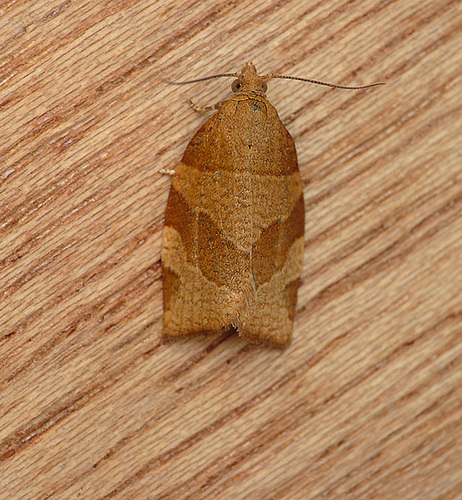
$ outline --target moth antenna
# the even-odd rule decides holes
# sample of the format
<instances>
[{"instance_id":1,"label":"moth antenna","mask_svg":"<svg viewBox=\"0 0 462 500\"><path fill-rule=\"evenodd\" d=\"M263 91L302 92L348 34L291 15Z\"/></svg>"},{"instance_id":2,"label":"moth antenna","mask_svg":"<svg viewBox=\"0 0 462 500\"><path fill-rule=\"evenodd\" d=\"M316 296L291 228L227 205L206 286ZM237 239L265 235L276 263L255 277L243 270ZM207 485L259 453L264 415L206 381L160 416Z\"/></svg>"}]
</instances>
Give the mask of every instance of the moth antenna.
<instances>
[{"instance_id":1,"label":"moth antenna","mask_svg":"<svg viewBox=\"0 0 462 500\"><path fill-rule=\"evenodd\" d=\"M373 87L378 86L385 85L385 82L380 82L366 85L362 86L347 86L329 83L312 79L290 76L275 74L269 74L263 76L264 80L277 78L282 79L288 79L302 81L319 85L326 86L334 88L355 90L364 89Z\"/></svg>"},{"instance_id":2,"label":"moth antenna","mask_svg":"<svg viewBox=\"0 0 462 500\"><path fill-rule=\"evenodd\" d=\"M239 74L235 73L224 73L222 74L218 74L201 78L188 81L173 82L171 81L165 80L164 79L165 83L176 85L181 85L186 84L195 83L221 77L235 77L235 78L239 76Z\"/></svg>"}]
</instances>

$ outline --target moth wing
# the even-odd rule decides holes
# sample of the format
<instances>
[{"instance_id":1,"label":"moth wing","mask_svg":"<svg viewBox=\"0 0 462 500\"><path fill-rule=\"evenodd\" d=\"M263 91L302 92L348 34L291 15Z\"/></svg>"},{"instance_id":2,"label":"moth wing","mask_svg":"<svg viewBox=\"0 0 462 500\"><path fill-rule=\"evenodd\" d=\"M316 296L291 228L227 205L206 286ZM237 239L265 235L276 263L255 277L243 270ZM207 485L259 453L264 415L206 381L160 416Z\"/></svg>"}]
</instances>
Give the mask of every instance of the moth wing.
<instances>
[{"instance_id":1,"label":"moth wing","mask_svg":"<svg viewBox=\"0 0 462 500\"><path fill-rule=\"evenodd\" d=\"M291 341L297 298L297 292L302 271L304 246L304 204L300 181L300 188L297 199L293 201L293 209L288 219L277 221L263 230L260 239L255 243L252 256L255 263L253 267L254 291L250 296L245 307L239 317L236 327L241 336L252 342L263 342L279 346L284 346ZM265 266L259 266L261 262L265 262Z\"/></svg>"},{"instance_id":2,"label":"moth wing","mask_svg":"<svg viewBox=\"0 0 462 500\"><path fill-rule=\"evenodd\" d=\"M163 333L170 337L186 336L219 331L230 327L244 301L244 295L242 291L245 287L243 275L249 272L250 254L238 248L224 235L223 224L232 225L232 221L223 220L222 207L228 191L228 183L232 183L232 175L216 177L215 173L224 166L223 159L230 158L226 136L220 124L222 112L218 111L194 136L188 145L182 160L173 176L165 216L162 253L164 310ZM216 165L216 170L211 169L211 165ZM227 168L232 171L232 165Z\"/></svg>"},{"instance_id":3,"label":"moth wing","mask_svg":"<svg viewBox=\"0 0 462 500\"><path fill-rule=\"evenodd\" d=\"M164 333L173 337L221 330L233 326L241 336L252 342L264 342L282 346L291 340L297 292L302 266L304 226L304 208L302 186L293 139L280 120L274 107L265 99L250 99L246 97L227 100L215 115L197 132L188 145L182 160L173 177L166 211L162 257L164 289Z\"/></svg>"}]
</instances>

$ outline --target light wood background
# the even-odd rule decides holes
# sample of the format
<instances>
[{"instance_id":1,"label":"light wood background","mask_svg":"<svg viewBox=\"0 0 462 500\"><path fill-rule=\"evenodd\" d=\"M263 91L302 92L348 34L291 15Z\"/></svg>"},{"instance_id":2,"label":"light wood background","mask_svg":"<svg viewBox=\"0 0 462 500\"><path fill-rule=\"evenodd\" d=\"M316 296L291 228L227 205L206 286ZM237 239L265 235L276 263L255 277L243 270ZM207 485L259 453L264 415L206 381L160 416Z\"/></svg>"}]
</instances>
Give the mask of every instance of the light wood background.
<instances>
[{"instance_id":1,"label":"light wood background","mask_svg":"<svg viewBox=\"0 0 462 500\"><path fill-rule=\"evenodd\" d=\"M0 499L462 499L462 183L462 2L447 0L309 0L223 0L147 1L19 0L0 3L0 301ZM293 343L284 351L249 345L233 335L165 342L161 338L161 232L170 179L158 169L175 167L194 132L207 119L188 107L187 98L205 106L229 97L231 81L222 79L183 87L171 87L164 82L240 70L245 61L253 61L262 73L277 72L351 85L385 81L386 86L355 93L282 80L270 82L268 95L296 141L304 183L307 215L305 258Z\"/></svg>"}]
</instances>

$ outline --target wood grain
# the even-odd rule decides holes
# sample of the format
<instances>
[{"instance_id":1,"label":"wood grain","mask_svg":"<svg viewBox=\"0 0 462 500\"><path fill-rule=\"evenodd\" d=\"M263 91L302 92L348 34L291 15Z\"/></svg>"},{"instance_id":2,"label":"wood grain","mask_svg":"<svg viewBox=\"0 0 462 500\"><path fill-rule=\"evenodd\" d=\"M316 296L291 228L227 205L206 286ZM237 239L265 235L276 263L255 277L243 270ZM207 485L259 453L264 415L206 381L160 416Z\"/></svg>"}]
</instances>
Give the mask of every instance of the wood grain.
<instances>
[{"instance_id":1,"label":"wood grain","mask_svg":"<svg viewBox=\"0 0 462 500\"><path fill-rule=\"evenodd\" d=\"M304 499L311 498L396 499L456 499L462 489L461 325L462 263L462 68L460 64L462 15L461 1L274 1L98 2L41 1L0 3L0 299L0 499ZM286 81L269 82L268 96L294 138L302 174L307 212L304 264L292 345L284 352L247 344L236 336L220 336L161 342L160 245L169 179L158 170L176 166L189 140L206 118L191 111L186 99L209 106L229 97L228 86L217 80L179 89L164 82L239 70L248 59L263 73L278 72L355 86L383 80L387 86L355 93Z\"/></svg>"}]
</instances>

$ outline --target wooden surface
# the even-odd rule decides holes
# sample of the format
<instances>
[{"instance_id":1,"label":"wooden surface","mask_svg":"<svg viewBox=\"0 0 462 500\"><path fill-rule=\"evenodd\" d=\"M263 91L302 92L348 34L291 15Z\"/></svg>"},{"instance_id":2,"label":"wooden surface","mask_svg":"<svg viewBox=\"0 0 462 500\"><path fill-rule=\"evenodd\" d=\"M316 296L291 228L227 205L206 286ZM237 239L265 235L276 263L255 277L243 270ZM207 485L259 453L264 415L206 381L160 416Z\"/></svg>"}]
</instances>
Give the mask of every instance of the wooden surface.
<instances>
[{"instance_id":1,"label":"wooden surface","mask_svg":"<svg viewBox=\"0 0 462 500\"><path fill-rule=\"evenodd\" d=\"M461 385L462 199L462 3L445 0L373 1L143 1L99 2L38 0L34 2L8 1L0 3L0 297L0 499L454 499L462 496L462 390ZM270 82L268 96L295 139L304 183L307 218L304 268L293 342L285 351L249 345L233 335L166 342L161 339L160 243L170 178L158 170L175 167L192 135L205 120L186 104L189 98L204 106L229 97L231 81L222 79L183 87L171 87L164 82L240 70L244 61L253 61L261 73L278 72L354 86L384 80L387 86L358 92L337 90L284 80Z\"/></svg>"}]
</instances>

